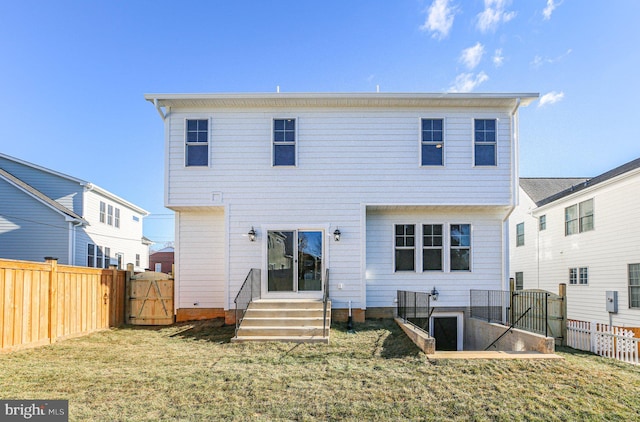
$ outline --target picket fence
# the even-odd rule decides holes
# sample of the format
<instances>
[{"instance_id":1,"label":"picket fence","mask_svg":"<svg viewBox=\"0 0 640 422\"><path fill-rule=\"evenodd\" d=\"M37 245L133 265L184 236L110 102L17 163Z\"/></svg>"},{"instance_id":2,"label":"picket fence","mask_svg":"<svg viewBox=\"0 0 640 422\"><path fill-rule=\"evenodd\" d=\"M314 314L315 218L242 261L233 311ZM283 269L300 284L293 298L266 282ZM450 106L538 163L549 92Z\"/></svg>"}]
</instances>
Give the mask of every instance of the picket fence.
<instances>
[{"instance_id":1,"label":"picket fence","mask_svg":"<svg viewBox=\"0 0 640 422\"><path fill-rule=\"evenodd\" d=\"M639 351L640 338L636 338L634 332L620 327L613 327L608 325L593 322L577 321L567 321L567 345L572 348L585 351L589 351L604 357L613 358L625 362L635 364L640 364Z\"/></svg>"}]
</instances>

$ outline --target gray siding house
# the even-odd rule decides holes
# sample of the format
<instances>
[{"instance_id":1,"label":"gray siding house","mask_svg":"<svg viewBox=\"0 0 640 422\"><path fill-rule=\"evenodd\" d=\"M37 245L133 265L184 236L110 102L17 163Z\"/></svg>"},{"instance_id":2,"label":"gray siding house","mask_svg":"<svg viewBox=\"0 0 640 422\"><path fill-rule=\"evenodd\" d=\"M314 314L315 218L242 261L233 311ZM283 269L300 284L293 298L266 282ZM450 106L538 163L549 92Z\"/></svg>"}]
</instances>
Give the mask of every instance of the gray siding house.
<instances>
[{"instance_id":1,"label":"gray siding house","mask_svg":"<svg viewBox=\"0 0 640 422\"><path fill-rule=\"evenodd\" d=\"M133 263L136 270L144 270L148 265L148 249L150 242L143 237L143 219L149 212L91 183L0 153L0 258L36 261L41 262L45 256L57 257L60 264L107 268L111 263L123 267L128 263Z\"/></svg>"}]
</instances>

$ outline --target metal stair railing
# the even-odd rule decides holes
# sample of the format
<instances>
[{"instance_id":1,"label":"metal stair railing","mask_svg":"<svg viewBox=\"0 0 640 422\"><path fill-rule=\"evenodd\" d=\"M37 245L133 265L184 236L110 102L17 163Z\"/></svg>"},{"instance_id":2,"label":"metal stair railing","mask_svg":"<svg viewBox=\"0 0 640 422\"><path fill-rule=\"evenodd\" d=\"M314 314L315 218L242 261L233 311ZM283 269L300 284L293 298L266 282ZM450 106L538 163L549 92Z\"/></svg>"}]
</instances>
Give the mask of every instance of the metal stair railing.
<instances>
[{"instance_id":1,"label":"metal stair railing","mask_svg":"<svg viewBox=\"0 0 640 422\"><path fill-rule=\"evenodd\" d=\"M234 300L235 306L235 336L237 336L238 330L248 307L251 302L261 297L261 270L253 268L249 272L246 278Z\"/></svg>"}]
</instances>

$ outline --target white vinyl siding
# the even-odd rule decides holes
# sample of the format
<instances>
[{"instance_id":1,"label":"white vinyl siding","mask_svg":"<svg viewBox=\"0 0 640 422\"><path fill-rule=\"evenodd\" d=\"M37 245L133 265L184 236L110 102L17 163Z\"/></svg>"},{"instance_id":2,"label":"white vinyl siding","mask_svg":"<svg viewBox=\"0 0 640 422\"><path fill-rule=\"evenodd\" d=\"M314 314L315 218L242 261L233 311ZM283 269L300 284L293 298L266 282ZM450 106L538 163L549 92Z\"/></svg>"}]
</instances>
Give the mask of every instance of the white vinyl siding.
<instances>
[{"instance_id":1,"label":"white vinyl siding","mask_svg":"<svg viewBox=\"0 0 640 422\"><path fill-rule=\"evenodd\" d=\"M524 289L541 289L557 293L559 283L565 283L569 285L567 305L568 318L609 324L610 320L615 326L640 327L640 309L627 307L630 302L628 263L638 263L638 247L640 236L640 225L624 223L636 221L640 204L640 173L636 170L612 180L594 186L547 205L537 211L524 191L520 191L520 204L510 218L511 248L510 254L511 272L522 271L526 273ZM593 229L565 237L565 208L592 200L598 217ZM535 227L536 218L546 215L546 230L535 233L527 232L527 241L524 247L515 247L515 224L524 220L527 227ZM605 291L617 291L620 305L618 313L610 314L606 311ZM579 273L573 288L569 284L569 269L587 267L587 285L579 285Z\"/></svg>"},{"instance_id":2,"label":"white vinyl siding","mask_svg":"<svg viewBox=\"0 0 640 422\"><path fill-rule=\"evenodd\" d=\"M176 219L179 223L178 230L176 237L179 243L176 259L176 266L179 273L177 291L178 308L225 308L225 288L224 284L225 276L225 239L224 214L221 210L208 212L189 212L185 211L177 213Z\"/></svg>"}]
</instances>

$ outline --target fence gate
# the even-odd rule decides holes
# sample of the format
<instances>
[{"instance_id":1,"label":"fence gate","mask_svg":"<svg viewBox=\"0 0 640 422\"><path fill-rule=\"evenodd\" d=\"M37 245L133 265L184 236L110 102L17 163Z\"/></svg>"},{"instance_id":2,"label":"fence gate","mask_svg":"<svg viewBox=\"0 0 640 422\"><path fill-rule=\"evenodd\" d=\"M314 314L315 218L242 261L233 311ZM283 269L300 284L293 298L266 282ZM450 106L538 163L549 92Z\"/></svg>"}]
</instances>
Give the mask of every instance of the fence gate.
<instances>
[{"instance_id":1,"label":"fence gate","mask_svg":"<svg viewBox=\"0 0 640 422\"><path fill-rule=\"evenodd\" d=\"M171 325L174 321L174 281L168 274L152 272L146 272L131 276L128 291L128 323L134 325Z\"/></svg>"}]
</instances>

